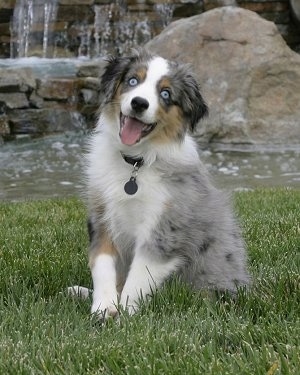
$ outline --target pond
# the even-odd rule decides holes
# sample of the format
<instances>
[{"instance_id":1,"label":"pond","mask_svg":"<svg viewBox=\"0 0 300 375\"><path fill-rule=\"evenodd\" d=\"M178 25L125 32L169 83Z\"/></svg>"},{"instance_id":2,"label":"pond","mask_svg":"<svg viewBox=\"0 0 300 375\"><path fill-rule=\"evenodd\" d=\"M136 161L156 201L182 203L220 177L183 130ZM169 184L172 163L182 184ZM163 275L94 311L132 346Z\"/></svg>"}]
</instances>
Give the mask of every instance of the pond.
<instances>
[{"instance_id":1,"label":"pond","mask_svg":"<svg viewBox=\"0 0 300 375\"><path fill-rule=\"evenodd\" d=\"M34 140L21 140L0 145L0 199L13 201L54 197L80 196L84 188L81 172L82 158L87 134L70 134L52 136ZM294 188L300 188L300 145L296 146L265 147L259 146L234 146L214 145L204 149L200 149L201 158L211 173L217 186L223 189L234 190L249 190L261 187L267 187L284 186Z\"/></svg>"}]
</instances>

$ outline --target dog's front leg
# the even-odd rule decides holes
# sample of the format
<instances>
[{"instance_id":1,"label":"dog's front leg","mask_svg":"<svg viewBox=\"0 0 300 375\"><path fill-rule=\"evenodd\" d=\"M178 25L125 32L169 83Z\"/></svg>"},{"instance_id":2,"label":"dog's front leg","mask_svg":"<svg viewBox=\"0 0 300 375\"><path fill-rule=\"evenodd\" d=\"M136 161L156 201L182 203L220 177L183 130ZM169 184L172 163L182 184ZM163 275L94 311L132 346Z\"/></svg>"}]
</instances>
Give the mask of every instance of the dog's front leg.
<instances>
[{"instance_id":1,"label":"dog's front leg","mask_svg":"<svg viewBox=\"0 0 300 375\"><path fill-rule=\"evenodd\" d=\"M102 233L101 237L94 239L91 243L89 263L92 275L93 283L93 300L91 312L99 316L99 318L103 318L114 317L117 313L118 295L116 286L117 282L117 276L115 262L117 253L115 248L107 233Z\"/></svg>"},{"instance_id":2,"label":"dog's front leg","mask_svg":"<svg viewBox=\"0 0 300 375\"><path fill-rule=\"evenodd\" d=\"M134 314L137 310L139 300L147 297L151 292L157 288L176 270L180 263L180 259L176 258L169 260L163 260L144 251L137 251L133 259L129 273L123 289L121 295L120 303L123 308L126 308L129 314Z\"/></svg>"}]
</instances>

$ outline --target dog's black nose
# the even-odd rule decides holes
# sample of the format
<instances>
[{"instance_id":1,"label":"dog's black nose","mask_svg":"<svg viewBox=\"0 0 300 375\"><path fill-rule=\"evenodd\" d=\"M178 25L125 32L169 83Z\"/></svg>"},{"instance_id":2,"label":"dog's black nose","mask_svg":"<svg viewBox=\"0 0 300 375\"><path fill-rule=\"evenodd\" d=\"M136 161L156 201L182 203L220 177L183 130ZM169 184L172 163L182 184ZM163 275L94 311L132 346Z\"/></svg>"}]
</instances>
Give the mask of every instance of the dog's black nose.
<instances>
[{"instance_id":1,"label":"dog's black nose","mask_svg":"<svg viewBox=\"0 0 300 375\"><path fill-rule=\"evenodd\" d=\"M131 106L134 111L140 113L146 110L149 106L149 102L145 99L137 96L138 97L134 97L131 102Z\"/></svg>"}]
</instances>

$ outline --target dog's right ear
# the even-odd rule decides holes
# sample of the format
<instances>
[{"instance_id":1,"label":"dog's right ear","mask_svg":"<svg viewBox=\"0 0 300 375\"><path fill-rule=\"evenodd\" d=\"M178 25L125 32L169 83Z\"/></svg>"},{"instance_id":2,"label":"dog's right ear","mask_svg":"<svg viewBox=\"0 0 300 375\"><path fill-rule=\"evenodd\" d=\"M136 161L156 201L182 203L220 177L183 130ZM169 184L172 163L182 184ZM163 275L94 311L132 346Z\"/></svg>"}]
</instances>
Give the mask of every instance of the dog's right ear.
<instances>
[{"instance_id":1,"label":"dog's right ear","mask_svg":"<svg viewBox=\"0 0 300 375\"><path fill-rule=\"evenodd\" d=\"M102 97L102 105L110 102L113 98L123 78L127 72L130 65L132 59L129 57L109 57L107 60L107 64L105 68L101 78L100 89L100 93Z\"/></svg>"}]
</instances>

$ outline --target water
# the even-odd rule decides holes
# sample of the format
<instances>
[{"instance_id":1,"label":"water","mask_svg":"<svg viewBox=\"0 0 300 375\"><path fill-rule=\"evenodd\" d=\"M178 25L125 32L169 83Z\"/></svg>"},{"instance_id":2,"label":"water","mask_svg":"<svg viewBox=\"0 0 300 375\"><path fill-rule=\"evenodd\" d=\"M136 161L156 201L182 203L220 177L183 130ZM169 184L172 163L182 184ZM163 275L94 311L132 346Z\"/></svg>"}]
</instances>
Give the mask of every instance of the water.
<instances>
[{"instance_id":1,"label":"water","mask_svg":"<svg viewBox=\"0 0 300 375\"><path fill-rule=\"evenodd\" d=\"M13 21L11 27L11 33L12 37L11 46L11 58L17 58L26 57L38 54L41 57L49 57L53 54L50 49L53 43L53 33L54 23L56 19L57 7L57 0L18 0L14 8ZM39 52L37 52L37 46L41 46Z\"/></svg>"},{"instance_id":2,"label":"water","mask_svg":"<svg viewBox=\"0 0 300 375\"><path fill-rule=\"evenodd\" d=\"M156 20L149 20L144 12L131 11L126 0L113 0L105 4L94 5L90 10L95 14L92 23L88 16L82 18L75 14L71 24L66 25L64 29L57 27L56 15L61 4L56 0L17 0L10 27L11 35L10 52L11 58L21 58L35 56L46 58L67 57L82 57L93 58L103 56L109 53L116 54L122 54L127 52L132 48L146 43L171 22L174 9L174 5L166 3L152 5ZM74 29L76 33L76 37L69 34L68 29L71 25Z\"/></svg>"},{"instance_id":3,"label":"water","mask_svg":"<svg viewBox=\"0 0 300 375\"><path fill-rule=\"evenodd\" d=\"M65 59L59 58L55 59L34 57L27 57L29 58L9 59L0 59L0 69L4 69L7 68L11 69L30 68L35 76L37 78L60 77L75 77L78 71L78 67L85 62L89 60L85 58L68 58L70 59L64 58ZM92 61L101 61L101 59L95 60Z\"/></svg>"},{"instance_id":4,"label":"water","mask_svg":"<svg viewBox=\"0 0 300 375\"><path fill-rule=\"evenodd\" d=\"M0 199L13 201L54 197L80 196L84 187L82 179L82 158L86 138L85 134L69 134L47 137L43 139L12 142L0 146ZM300 146L290 147L270 148L266 149L249 147L248 149L242 148L228 149L218 146L200 151L201 158L211 173L217 186L224 189L233 190L250 190L260 187L266 187L285 186L293 188L300 188Z\"/></svg>"},{"instance_id":5,"label":"water","mask_svg":"<svg viewBox=\"0 0 300 375\"><path fill-rule=\"evenodd\" d=\"M163 3L159 4L155 4L154 7L155 11L160 15L162 24L164 29L172 20L173 14L175 8L175 4Z\"/></svg>"},{"instance_id":6,"label":"water","mask_svg":"<svg viewBox=\"0 0 300 375\"><path fill-rule=\"evenodd\" d=\"M220 145L215 145L209 150L202 151L201 157L219 187L232 190L250 190L261 187L281 187L300 188L300 145L288 146L269 146L265 145L257 146L240 146L228 145L227 147Z\"/></svg>"},{"instance_id":7,"label":"water","mask_svg":"<svg viewBox=\"0 0 300 375\"><path fill-rule=\"evenodd\" d=\"M12 142L0 146L0 199L9 200L38 199L41 198L78 195L82 189L81 176L81 164L85 135L80 136L71 134L65 135L46 137L40 140L36 140Z\"/></svg>"}]
</instances>

